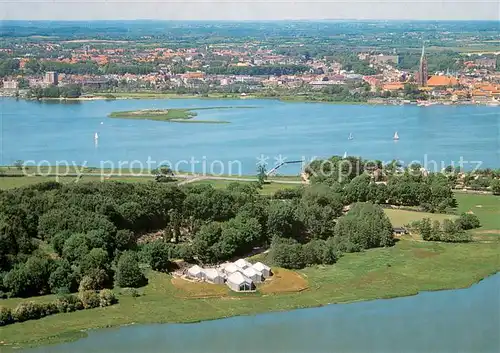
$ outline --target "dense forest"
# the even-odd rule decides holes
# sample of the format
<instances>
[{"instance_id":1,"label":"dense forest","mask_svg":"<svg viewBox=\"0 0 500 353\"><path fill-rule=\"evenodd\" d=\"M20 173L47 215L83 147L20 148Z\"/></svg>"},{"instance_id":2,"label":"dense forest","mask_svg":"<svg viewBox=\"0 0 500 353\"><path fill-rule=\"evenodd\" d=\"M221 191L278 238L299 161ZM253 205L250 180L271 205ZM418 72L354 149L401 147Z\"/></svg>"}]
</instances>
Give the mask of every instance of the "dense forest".
<instances>
[{"instance_id":1,"label":"dense forest","mask_svg":"<svg viewBox=\"0 0 500 353\"><path fill-rule=\"evenodd\" d=\"M312 184L304 187L281 190L271 197L259 195L259 183L234 183L221 190L208 185L188 185L180 187L163 182L137 183L80 183L62 184L51 182L0 192L0 289L5 295L26 297L53 293L95 290L114 287L138 287L148 282L139 267L140 262L147 263L156 271L170 271L174 266L173 260L181 258L190 263L213 264L245 255L257 249L270 248L274 265L290 268L297 268L318 263L333 264L345 252L353 252L375 247L390 246L394 243L391 224L381 207L387 204L419 207L423 210L440 212L451 211L456 205L449 178L441 174L426 175L417 172L418 168L408 169L402 174L393 174L396 165L383 166L376 164L369 168L344 169L345 162L364 164L362 159L333 157L329 161L328 177L316 175L324 165L321 161L313 162L308 169ZM469 241L461 230L470 228L471 220L461 218L452 226L445 224L443 241ZM147 234L157 234L156 240L137 242ZM384 177L388 182L376 182Z\"/></svg>"}]
</instances>

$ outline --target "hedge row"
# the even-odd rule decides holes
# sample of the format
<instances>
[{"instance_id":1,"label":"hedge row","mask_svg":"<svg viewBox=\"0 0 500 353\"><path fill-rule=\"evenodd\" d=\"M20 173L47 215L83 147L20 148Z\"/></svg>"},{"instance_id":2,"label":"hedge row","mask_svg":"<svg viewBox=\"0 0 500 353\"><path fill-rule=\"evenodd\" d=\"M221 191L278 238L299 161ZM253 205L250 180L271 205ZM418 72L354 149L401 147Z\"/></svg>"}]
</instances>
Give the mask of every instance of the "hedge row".
<instances>
[{"instance_id":1,"label":"hedge row","mask_svg":"<svg viewBox=\"0 0 500 353\"><path fill-rule=\"evenodd\" d=\"M115 295L111 290L105 289L99 292L93 291L83 291L76 295L64 295L49 303L37 303L32 301L20 303L17 307L12 310L5 307L0 307L0 326L4 326L13 323L39 319L54 314L71 312L79 310L110 306L118 302Z\"/></svg>"}]
</instances>

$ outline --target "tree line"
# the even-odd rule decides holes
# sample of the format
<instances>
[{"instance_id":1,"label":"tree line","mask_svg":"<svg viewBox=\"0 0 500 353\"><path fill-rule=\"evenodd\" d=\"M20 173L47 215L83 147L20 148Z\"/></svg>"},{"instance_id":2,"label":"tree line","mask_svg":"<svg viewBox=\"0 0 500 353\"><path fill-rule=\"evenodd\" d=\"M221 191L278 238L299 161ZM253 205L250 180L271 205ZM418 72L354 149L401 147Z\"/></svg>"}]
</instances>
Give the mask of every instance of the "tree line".
<instances>
[{"instance_id":1,"label":"tree line","mask_svg":"<svg viewBox=\"0 0 500 353\"><path fill-rule=\"evenodd\" d=\"M385 183L376 182L378 169L363 167L354 171L344 170L343 158L333 157L329 169L344 172L340 178L313 175L321 165L314 161L307 170L311 175L311 186L280 190L271 197L259 195L259 183L232 183L225 189L216 189L209 185L195 184L180 187L164 182L136 183L119 182L62 184L51 182L0 192L0 290L4 295L26 297L55 293L96 290L114 287L138 287L148 283L138 263L148 263L154 271L169 271L175 267L174 259L203 264L214 264L246 255L257 249L269 249L275 265L290 268L297 268L318 263L329 264L336 262L342 253L393 245L392 225L380 205L389 204L418 207L432 211L447 211L456 204L447 177L431 174L426 176L407 172L400 176L388 176ZM144 234L160 232L160 240L137 242ZM391 166L383 166L384 173L390 175ZM365 161L351 158L351 162Z\"/></svg>"}]
</instances>

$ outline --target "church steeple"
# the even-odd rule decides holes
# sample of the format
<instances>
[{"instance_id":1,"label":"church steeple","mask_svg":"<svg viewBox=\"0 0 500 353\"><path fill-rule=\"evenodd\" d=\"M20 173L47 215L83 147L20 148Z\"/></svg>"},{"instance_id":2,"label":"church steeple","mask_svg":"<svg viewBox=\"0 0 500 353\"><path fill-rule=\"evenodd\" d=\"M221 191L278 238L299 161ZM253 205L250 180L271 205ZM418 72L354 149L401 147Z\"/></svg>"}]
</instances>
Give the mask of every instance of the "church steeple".
<instances>
[{"instance_id":1,"label":"church steeple","mask_svg":"<svg viewBox=\"0 0 500 353\"><path fill-rule=\"evenodd\" d=\"M428 67L427 60L425 54L425 46L423 42L422 48L422 52L420 60L419 69L417 75L417 82L420 87L424 87L427 86L428 74Z\"/></svg>"}]
</instances>

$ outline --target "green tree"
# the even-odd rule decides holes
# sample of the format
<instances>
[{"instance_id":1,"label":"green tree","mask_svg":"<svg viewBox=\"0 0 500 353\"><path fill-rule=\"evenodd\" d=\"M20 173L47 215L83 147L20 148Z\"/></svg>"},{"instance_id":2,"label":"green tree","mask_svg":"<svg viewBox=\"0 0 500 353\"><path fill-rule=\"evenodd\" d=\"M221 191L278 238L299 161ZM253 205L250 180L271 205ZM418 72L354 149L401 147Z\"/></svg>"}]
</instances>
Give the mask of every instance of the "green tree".
<instances>
[{"instance_id":1,"label":"green tree","mask_svg":"<svg viewBox=\"0 0 500 353\"><path fill-rule=\"evenodd\" d=\"M279 238L272 242L270 251L270 255L273 261L277 266L290 269L298 269L303 268L306 264L306 260L303 251L302 245L296 241L292 239L279 239Z\"/></svg>"},{"instance_id":2,"label":"green tree","mask_svg":"<svg viewBox=\"0 0 500 353\"><path fill-rule=\"evenodd\" d=\"M75 275L68 260L59 260L56 264L57 266L53 272L50 275L48 282L52 293L67 292L72 292L76 291L77 287L77 283Z\"/></svg>"},{"instance_id":3,"label":"green tree","mask_svg":"<svg viewBox=\"0 0 500 353\"><path fill-rule=\"evenodd\" d=\"M432 227L430 218L423 218L419 223L417 228L422 238L422 239L427 241L432 240L433 236Z\"/></svg>"},{"instance_id":4,"label":"green tree","mask_svg":"<svg viewBox=\"0 0 500 353\"><path fill-rule=\"evenodd\" d=\"M148 249L149 255L150 265L153 270L163 272L168 271L171 267L169 247L164 242L156 241L149 244L149 251Z\"/></svg>"},{"instance_id":5,"label":"green tree","mask_svg":"<svg viewBox=\"0 0 500 353\"><path fill-rule=\"evenodd\" d=\"M492 191L494 195L500 195L500 179L493 179L491 182L490 186Z\"/></svg>"},{"instance_id":6,"label":"green tree","mask_svg":"<svg viewBox=\"0 0 500 353\"><path fill-rule=\"evenodd\" d=\"M117 285L123 288L127 287L131 287L135 288L143 286L147 284L147 280L139 267L139 264L137 254L133 252L127 251L121 255L118 261L115 277L115 281Z\"/></svg>"},{"instance_id":7,"label":"green tree","mask_svg":"<svg viewBox=\"0 0 500 353\"><path fill-rule=\"evenodd\" d=\"M75 261L79 261L83 259L90 251L90 241L85 234L77 233L73 234L65 241L62 252L63 258L67 259L70 263Z\"/></svg>"},{"instance_id":8,"label":"green tree","mask_svg":"<svg viewBox=\"0 0 500 353\"><path fill-rule=\"evenodd\" d=\"M265 183L267 179L266 167L262 164L259 164L257 167L257 178L259 187L262 188L262 187Z\"/></svg>"}]
</instances>

